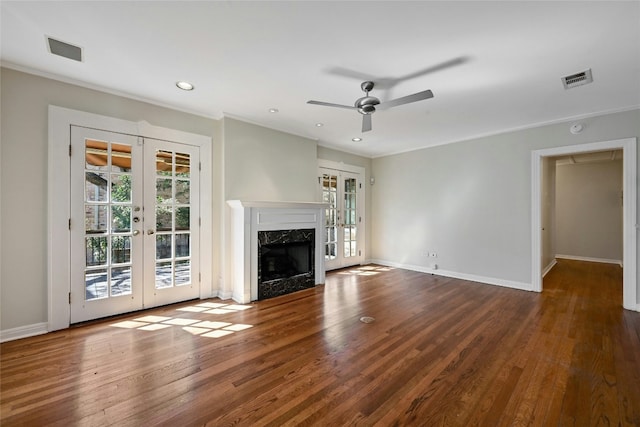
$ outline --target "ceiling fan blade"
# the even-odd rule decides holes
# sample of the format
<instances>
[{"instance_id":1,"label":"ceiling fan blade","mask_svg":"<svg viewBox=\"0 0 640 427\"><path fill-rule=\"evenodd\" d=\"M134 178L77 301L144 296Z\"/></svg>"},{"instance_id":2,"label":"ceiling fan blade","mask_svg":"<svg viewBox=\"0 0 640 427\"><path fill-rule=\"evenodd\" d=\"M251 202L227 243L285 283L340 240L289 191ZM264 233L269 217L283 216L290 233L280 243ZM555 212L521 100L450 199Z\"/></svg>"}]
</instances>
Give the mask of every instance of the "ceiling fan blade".
<instances>
[{"instance_id":1,"label":"ceiling fan blade","mask_svg":"<svg viewBox=\"0 0 640 427\"><path fill-rule=\"evenodd\" d=\"M376 109L388 109L392 107L415 102L431 98L434 96L431 90L427 90L420 92L414 94L392 100L387 101L383 102L376 106Z\"/></svg>"},{"instance_id":2,"label":"ceiling fan blade","mask_svg":"<svg viewBox=\"0 0 640 427\"><path fill-rule=\"evenodd\" d=\"M436 72L447 68L463 64L469 61L469 58L465 56L462 56L425 68L395 79L397 83L401 81L409 80L423 75Z\"/></svg>"},{"instance_id":3,"label":"ceiling fan blade","mask_svg":"<svg viewBox=\"0 0 640 427\"><path fill-rule=\"evenodd\" d=\"M333 67L326 70L328 73L344 77L356 79L362 81L370 81L376 78L375 76L346 68L344 67Z\"/></svg>"},{"instance_id":4,"label":"ceiling fan blade","mask_svg":"<svg viewBox=\"0 0 640 427\"><path fill-rule=\"evenodd\" d=\"M372 130L372 122L371 115L369 114L363 114L362 129L362 133L367 132Z\"/></svg>"},{"instance_id":5,"label":"ceiling fan blade","mask_svg":"<svg viewBox=\"0 0 640 427\"><path fill-rule=\"evenodd\" d=\"M354 106L350 106L332 103L323 102L319 101L310 100L306 102L309 104L324 106L335 107L341 108L350 109L352 110L357 108Z\"/></svg>"}]
</instances>

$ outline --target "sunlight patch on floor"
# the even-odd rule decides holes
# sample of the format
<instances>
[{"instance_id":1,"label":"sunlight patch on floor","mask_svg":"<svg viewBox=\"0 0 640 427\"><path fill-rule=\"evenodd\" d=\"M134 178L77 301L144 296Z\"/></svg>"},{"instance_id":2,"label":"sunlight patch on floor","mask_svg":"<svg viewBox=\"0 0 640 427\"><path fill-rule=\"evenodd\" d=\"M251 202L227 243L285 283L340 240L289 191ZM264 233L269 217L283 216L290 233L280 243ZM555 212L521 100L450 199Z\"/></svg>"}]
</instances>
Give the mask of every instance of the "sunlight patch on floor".
<instances>
[{"instance_id":1,"label":"sunlight patch on floor","mask_svg":"<svg viewBox=\"0 0 640 427\"><path fill-rule=\"evenodd\" d=\"M151 331L159 330L169 328L173 326L180 326L182 330L191 334L211 338L218 338L251 328L254 325L242 324L236 324L228 322L201 320L188 318L150 315L124 321L110 325L113 327ZM207 314L222 314L237 313L253 307L249 305L229 304L213 303L207 302L177 309L176 311Z\"/></svg>"},{"instance_id":2,"label":"sunlight patch on floor","mask_svg":"<svg viewBox=\"0 0 640 427\"><path fill-rule=\"evenodd\" d=\"M391 267L375 266L363 266L361 267L355 268L339 272L336 274L345 275L372 276L385 272L390 271L395 269Z\"/></svg>"}]
</instances>

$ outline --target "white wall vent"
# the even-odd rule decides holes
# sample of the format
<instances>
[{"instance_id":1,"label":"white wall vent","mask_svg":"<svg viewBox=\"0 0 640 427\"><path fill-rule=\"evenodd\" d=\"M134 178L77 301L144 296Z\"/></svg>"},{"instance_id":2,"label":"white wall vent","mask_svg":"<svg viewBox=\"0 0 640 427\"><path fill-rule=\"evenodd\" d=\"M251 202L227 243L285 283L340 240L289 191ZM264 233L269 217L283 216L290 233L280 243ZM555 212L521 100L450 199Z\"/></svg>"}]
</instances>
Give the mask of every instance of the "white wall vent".
<instances>
[{"instance_id":1,"label":"white wall vent","mask_svg":"<svg viewBox=\"0 0 640 427\"><path fill-rule=\"evenodd\" d=\"M568 76L562 77L562 81L565 89L569 89L575 87L591 83L593 82L592 73L590 68L588 70Z\"/></svg>"},{"instance_id":2,"label":"white wall vent","mask_svg":"<svg viewBox=\"0 0 640 427\"><path fill-rule=\"evenodd\" d=\"M77 61L82 62L82 48L54 39L50 37L47 37L47 46L50 53L70 59Z\"/></svg>"}]
</instances>

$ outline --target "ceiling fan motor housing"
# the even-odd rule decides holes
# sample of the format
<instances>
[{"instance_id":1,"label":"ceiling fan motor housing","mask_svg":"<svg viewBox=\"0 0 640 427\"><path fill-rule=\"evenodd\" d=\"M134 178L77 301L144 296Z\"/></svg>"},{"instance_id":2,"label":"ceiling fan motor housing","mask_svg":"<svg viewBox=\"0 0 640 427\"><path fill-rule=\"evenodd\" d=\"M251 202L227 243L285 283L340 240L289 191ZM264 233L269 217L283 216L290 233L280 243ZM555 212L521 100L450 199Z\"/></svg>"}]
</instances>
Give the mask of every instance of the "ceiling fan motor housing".
<instances>
[{"instance_id":1,"label":"ceiling fan motor housing","mask_svg":"<svg viewBox=\"0 0 640 427\"><path fill-rule=\"evenodd\" d=\"M381 102L378 98L371 96L360 97L355 103L355 106L361 114L370 114L376 111L375 106Z\"/></svg>"}]
</instances>

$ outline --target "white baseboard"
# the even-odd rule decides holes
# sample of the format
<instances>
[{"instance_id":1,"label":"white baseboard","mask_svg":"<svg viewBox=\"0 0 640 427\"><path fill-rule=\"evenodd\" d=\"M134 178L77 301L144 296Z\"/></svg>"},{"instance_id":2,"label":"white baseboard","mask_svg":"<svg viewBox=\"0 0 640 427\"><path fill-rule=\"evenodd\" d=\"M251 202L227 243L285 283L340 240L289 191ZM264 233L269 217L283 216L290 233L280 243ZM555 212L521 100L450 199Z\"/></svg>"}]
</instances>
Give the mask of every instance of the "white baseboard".
<instances>
[{"instance_id":1,"label":"white baseboard","mask_svg":"<svg viewBox=\"0 0 640 427\"><path fill-rule=\"evenodd\" d=\"M29 325L14 328L0 331L0 342L10 341L33 336L40 335L44 334L48 332L48 325L46 322Z\"/></svg>"},{"instance_id":2,"label":"white baseboard","mask_svg":"<svg viewBox=\"0 0 640 427\"><path fill-rule=\"evenodd\" d=\"M556 259L553 259L545 268L542 273L542 274L543 279L546 275L557 263Z\"/></svg>"},{"instance_id":3,"label":"white baseboard","mask_svg":"<svg viewBox=\"0 0 640 427\"><path fill-rule=\"evenodd\" d=\"M603 263L616 264L623 266L623 262L621 260L607 259L588 257L577 256L560 254L556 254L555 257L556 258L572 260L591 262Z\"/></svg>"},{"instance_id":4,"label":"white baseboard","mask_svg":"<svg viewBox=\"0 0 640 427\"><path fill-rule=\"evenodd\" d=\"M233 295L233 292L231 291L218 291L217 297L223 300L231 299Z\"/></svg>"},{"instance_id":5,"label":"white baseboard","mask_svg":"<svg viewBox=\"0 0 640 427\"><path fill-rule=\"evenodd\" d=\"M488 277L437 269L433 269L428 267L415 265L398 263L384 260L374 259L372 263L383 265L385 266L399 268L442 276L447 277L471 281L498 286L527 291L532 291L532 285L527 283Z\"/></svg>"},{"instance_id":6,"label":"white baseboard","mask_svg":"<svg viewBox=\"0 0 640 427\"><path fill-rule=\"evenodd\" d=\"M623 308L627 310L636 312L640 312L640 304L631 305L629 306L625 306L623 303Z\"/></svg>"}]
</instances>

